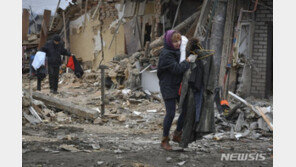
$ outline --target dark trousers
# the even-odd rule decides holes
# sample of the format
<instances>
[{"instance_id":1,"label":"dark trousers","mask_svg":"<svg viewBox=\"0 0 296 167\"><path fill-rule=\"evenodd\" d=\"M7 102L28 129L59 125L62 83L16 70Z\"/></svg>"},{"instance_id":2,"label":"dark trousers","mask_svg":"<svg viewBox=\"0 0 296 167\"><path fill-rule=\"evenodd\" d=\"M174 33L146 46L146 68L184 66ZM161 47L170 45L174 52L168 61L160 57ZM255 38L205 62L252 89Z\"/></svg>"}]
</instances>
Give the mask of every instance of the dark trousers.
<instances>
[{"instance_id":1,"label":"dark trousers","mask_svg":"<svg viewBox=\"0 0 296 167\"><path fill-rule=\"evenodd\" d=\"M40 92L41 88L41 84L42 78L38 77L37 78L37 90L39 90Z\"/></svg>"},{"instance_id":2,"label":"dark trousers","mask_svg":"<svg viewBox=\"0 0 296 167\"><path fill-rule=\"evenodd\" d=\"M163 136L165 137L169 136L169 132L174 118L175 117L176 103L177 99L175 98L171 99L164 100L165 105L166 109L166 113L163 124ZM183 113L185 112L182 112L179 117L178 119L177 126L177 131L181 131L183 127L184 114Z\"/></svg>"},{"instance_id":3,"label":"dark trousers","mask_svg":"<svg viewBox=\"0 0 296 167\"><path fill-rule=\"evenodd\" d=\"M200 118L200 114L202 105L203 98L202 100L203 94L203 89L201 89L201 90L194 93L196 112L195 122L199 122Z\"/></svg>"},{"instance_id":4,"label":"dark trousers","mask_svg":"<svg viewBox=\"0 0 296 167\"><path fill-rule=\"evenodd\" d=\"M58 86L59 72L59 66L53 66L49 65L48 67L49 81L50 90L56 91L58 90Z\"/></svg>"}]
</instances>

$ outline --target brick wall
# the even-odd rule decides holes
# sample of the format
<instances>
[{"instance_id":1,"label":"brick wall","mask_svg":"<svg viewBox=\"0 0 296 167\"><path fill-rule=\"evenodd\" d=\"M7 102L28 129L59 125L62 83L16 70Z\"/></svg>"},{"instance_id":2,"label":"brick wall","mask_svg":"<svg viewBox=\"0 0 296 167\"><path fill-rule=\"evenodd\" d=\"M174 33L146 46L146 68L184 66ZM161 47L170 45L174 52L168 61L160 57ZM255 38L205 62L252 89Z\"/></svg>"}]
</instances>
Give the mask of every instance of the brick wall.
<instances>
[{"instance_id":1,"label":"brick wall","mask_svg":"<svg viewBox=\"0 0 296 167\"><path fill-rule=\"evenodd\" d=\"M253 46L253 54L252 56L254 60L254 65L257 69L259 71L257 71L253 69L252 72L252 78L251 95L255 96L256 97L264 97L266 89L265 87L266 83L266 78L267 46L268 22L273 21L273 15L272 10L260 5L258 5L257 10L255 13L255 28ZM264 4L269 7L273 8L273 1L271 0L260 0L259 2Z\"/></svg>"}]
</instances>

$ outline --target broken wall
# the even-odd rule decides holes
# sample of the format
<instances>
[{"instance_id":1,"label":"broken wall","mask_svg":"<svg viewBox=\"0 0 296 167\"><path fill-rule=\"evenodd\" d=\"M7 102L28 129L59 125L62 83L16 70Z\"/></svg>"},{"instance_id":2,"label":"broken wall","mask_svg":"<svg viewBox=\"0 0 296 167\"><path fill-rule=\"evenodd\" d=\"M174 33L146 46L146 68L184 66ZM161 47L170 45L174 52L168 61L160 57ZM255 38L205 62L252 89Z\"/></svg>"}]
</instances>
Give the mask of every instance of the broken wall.
<instances>
[{"instance_id":1,"label":"broken wall","mask_svg":"<svg viewBox=\"0 0 296 167\"><path fill-rule=\"evenodd\" d=\"M100 22L96 16L94 19L89 18L92 16L88 13L86 18L85 27L84 26L85 15L84 14L75 20L70 22L70 40L71 52L75 54L77 58L82 58L82 62L90 62L93 69L97 68L102 58L101 46L101 42L99 34L100 26ZM102 33L103 41L104 61L102 62L107 62L111 60L115 56L119 54L125 54L125 49L124 30L123 25L119 26L118 32L115 36L111 47L109 50L109 46L113 37L114 32L115 32L114 28L110 28L111 23L113 23L118 17L118 13L116 7L115 9L115 4L107 4L102 7L99 12L103 22Z\"/></svg>"},{"instance_id":2,"label":"broken wall","mask_svg":"<svg viewBox=\"0 0 296 167\"><path fill-rule=\"evenodd\" d=\"M255 13L255 29L253 45L253 54L252 56L254 60L254 65L257 69L256 71L254 68L252 69L251 94L255 96L256 97L264 97L266 92L266 87L267 75L270 74L272 75L272 71L269 70L267 71L268 43L268 24L272 24L273 18L273 1L271 0L263 0L258 2L267 6L263 6L259 4L258 5L257 10ZM271 82L273 81L268 81Z\"/></svg>"}]
</instances>

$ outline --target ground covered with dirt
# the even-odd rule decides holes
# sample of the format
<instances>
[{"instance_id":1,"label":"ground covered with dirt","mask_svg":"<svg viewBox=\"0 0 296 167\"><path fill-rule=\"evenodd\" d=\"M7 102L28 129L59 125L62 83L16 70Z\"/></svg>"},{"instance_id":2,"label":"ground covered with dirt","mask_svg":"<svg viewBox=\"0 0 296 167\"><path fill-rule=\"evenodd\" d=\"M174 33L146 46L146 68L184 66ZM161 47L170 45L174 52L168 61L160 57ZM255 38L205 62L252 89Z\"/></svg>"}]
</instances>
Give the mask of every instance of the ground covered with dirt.
<instances>
[{"instance_id":1,"label":"ground covered with dirt","mask_svg":"<svg viewBox=\"0 0 296 167\"><path fill-rule=\"evenodd\" d=\"M160 143L162 131L162 123L165 113L163 102L158 100L159 95L156 94L152 95L140 89L113 89L111 88L106 90L106 110L105 117L93 120L81 118L75 115L41 103L38 105L42 110L39 114L42 120L42 123L31 123L23 117L22 138L22 153L23 166L132 166L136 167L145 166L273 166L273 142L272 133L265 123L257 117L249 110L243 107L239 108L236 113L232 115L228 121L216 114L216 133L205 136L203 138L192 143L186 149L181 149L178 144L171 141L174 150L169 152L165 151L160 148ZM59 84L59 95L49 94L48 83L47 77L42 85L42 93L63 100L69 101L74 104L98 110L100 113L101 97L98 73L86 72L85 76L81 79L76 79L72 73L62 74ZM260 159L234 160L231 161L221 160L222 154L242 153L248 156L249 154L264 155L264 160ZM23 75L23 89L29 90L29 85L28 74ZM256 101L257 105L270 109L270 102L266 101ZM171 129L171 135L176 126L177 113ZM23 113L30 114L25 108L29 106L24 104L23 99ZM36 87L36 81L32 80L32 86L34 92Z\"/></svg>"}]
</instances>

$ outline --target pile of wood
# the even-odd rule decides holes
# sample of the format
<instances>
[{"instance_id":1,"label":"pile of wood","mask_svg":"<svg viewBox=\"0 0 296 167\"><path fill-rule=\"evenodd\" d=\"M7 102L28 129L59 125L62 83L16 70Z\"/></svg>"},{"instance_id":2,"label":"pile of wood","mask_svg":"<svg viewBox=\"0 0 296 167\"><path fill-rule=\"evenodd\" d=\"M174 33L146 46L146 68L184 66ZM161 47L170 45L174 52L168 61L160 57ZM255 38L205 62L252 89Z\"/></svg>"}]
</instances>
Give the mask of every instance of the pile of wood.
<instances>
[{"instance_id":1,"label":"pile of wood","mask_svg":"<svg viewBox=\"0 0 296 167\"><path fill-rule=\"evenodd\" d=\"M29 90L23 90L22 102L23 112L23 118L32 124L35 124L40 123L44 121L50 121L55 120L57 119L59 115L64 115L62 114L56 113L50 109L48 108L54 108L60 111L66 112L66 113L75 115L76 116L85 119L93 120L99 117L100 113L96 110L81 106L79 106L70 102L64 100L58 99L54 97L42 94L37 92L33 92Z\"/></svg>"}]
</instances>

